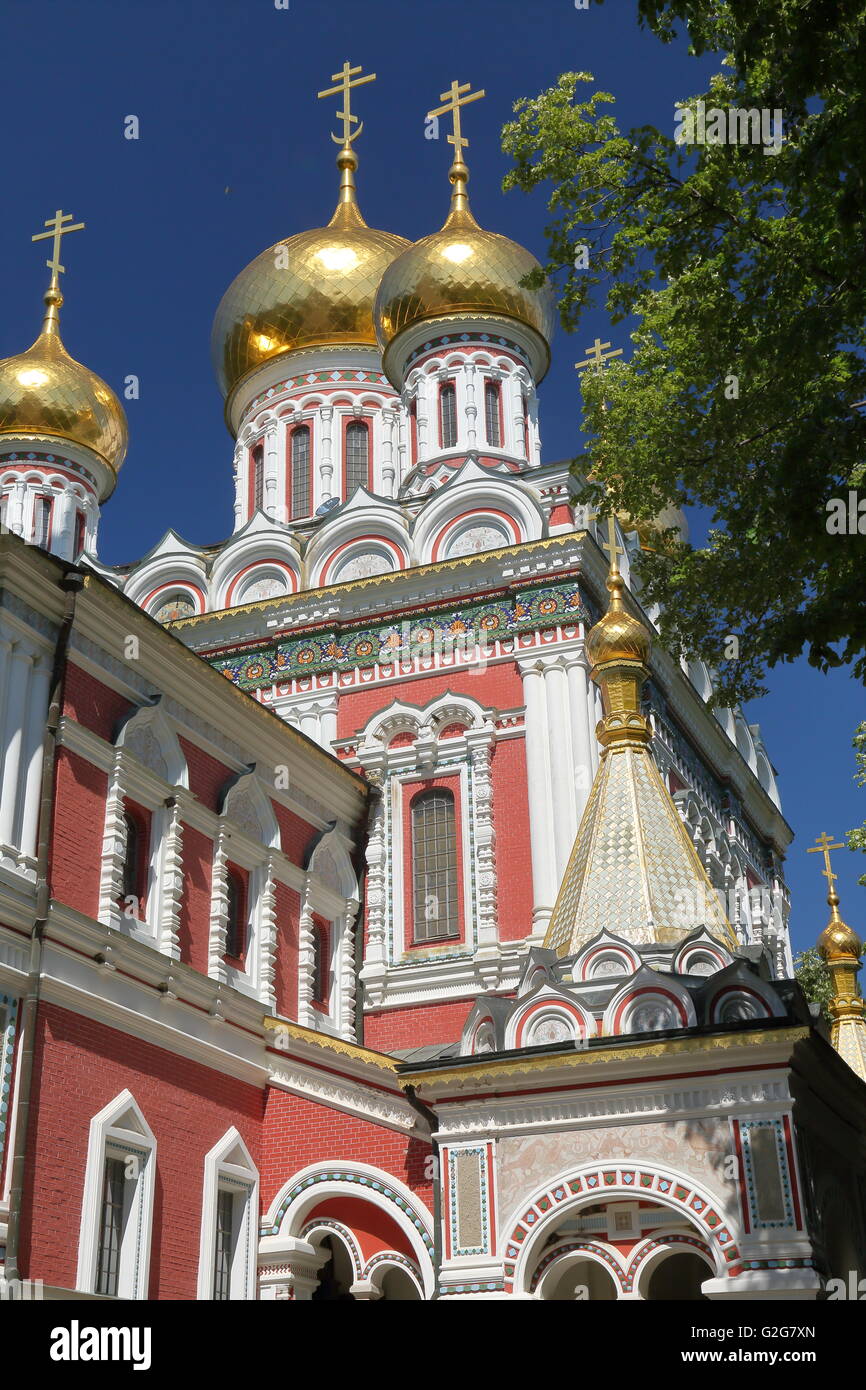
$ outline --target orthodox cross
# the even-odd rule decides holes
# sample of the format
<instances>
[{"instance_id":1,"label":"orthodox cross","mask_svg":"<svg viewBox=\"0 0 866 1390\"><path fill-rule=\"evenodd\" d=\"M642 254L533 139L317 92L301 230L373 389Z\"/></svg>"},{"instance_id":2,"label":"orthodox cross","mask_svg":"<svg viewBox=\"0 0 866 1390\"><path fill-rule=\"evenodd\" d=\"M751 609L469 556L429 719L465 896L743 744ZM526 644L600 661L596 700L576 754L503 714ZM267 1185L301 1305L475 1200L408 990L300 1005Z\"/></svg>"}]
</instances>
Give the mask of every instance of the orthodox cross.
<instances>
[{"instance_id":1,"label":"orthodox cross","mask_svg":"<svg viewBox=\"0 0 866 1390\"><path fill-rule=\"evenodd\" d=\"M84 229L85 223L65 225L72 222L73 215L64 213L59 208L55 213L53 219L46 220L44 226L48 229L31 237L32 242L49 238L53 239L52 257L45 265L52 271L51 288L56 288L59 282L58 278L61 273L65 273L65 268L60 262L61 239L65 234Z\"/></svg>"},{"instance_id":2,"label":"orthodox cross","mask_svg":"<svg viewBox=\"0 0 866 1390\"><path fill-rule=\"evenodd\" d=\"M610 342L603 343L597 336L592 346L585 350L588 355L586 359L574 365L579 370L586 368L593 367L598 373L602 372L606 361L622 354L623 350L619 349L604 351L611 348Z\"/></svg>"},{"instance_id":3,"label":"orthodox cross","mask_svg":"<svg viewBox=\"0 0 866 1390\"><path fill-rule=\"evenodd\" d=\"M317 93L319 99L338 94L343 97L343 109L336 113L343 123L343 131L342 136L331 133L332 141L344 147L350 147L363 130L363 122L358 123L358 117L352 114L350 107L350 92L352 88L376 80L376 74L356 76L362 72L362 66L351 67L347 59L341 71L332 75L332 80L337 85ZM357 123L357 129L352 130L352 123Z\"/></svg>"},{"instance_id":4,"label":"orthodox cross","mask_svg":"<svg viewBox=\"0 0 866 1390\"><path fill-rule=\"evenodd\" d=\"M440 94L443 105L427 113L427 119L450 113L453 119L453 134L447 135L447 141L454 146L455 161L461 160L461 148L468 146L469 140L462 136L460 112L461 107L485 96L485 89L470 93L471 83L458 84L455 78L448 91Z\"/></svg>"},{"instance_id":5,"label":"orthodox cross","mask_svg":"<svg viewBox=\"0 0 866 1390\"><path fill-rule=\"evenodd\" d=\"M593 344L585 350L588 355L584 360L575 364L576 370L593 369L598 375L603 372L606 361L622 354L622 349L611 349L611 342L602 342L597 336ZM611 573L618 573L618 555L623 554L623 549L616 544L615 521L612 511L608 516L608 542L602 544L602 548L609 554ZM588 515L588 521L596 521L599 514L594 512ZM606 401L601 406L606 410Z\"/></svg>"},{"instance_id":6,"label":"orthodox cross","mask_svg":"<svg viewBox=\"0 0 866 1390\"><path fill-rule=\"evenodd\" d=\"M842 843L832 844L832 838L825 831L817 838L815 846L807 849L808 853L823 852L826 868L821 872L828 880L828 885L831 895L835 891L833 885L838 876L832 870L830 856L830 851L845 848Z\"/></svg>"},{"instance_id":7,"label":"orthodox cross","mask_svg":"<svg viewBox=\"0 0 866 1390\"><path fill-rule=\"evenodd\" d=\"M610 570L611 574L619 572L617 557L625 553L622 547L617 544L614 513L610 512L607 517L608 541L602 543L602 549L606 551L610 558ZM596 513L592 519L596 519Z\"/></svg>"}]
</instances>

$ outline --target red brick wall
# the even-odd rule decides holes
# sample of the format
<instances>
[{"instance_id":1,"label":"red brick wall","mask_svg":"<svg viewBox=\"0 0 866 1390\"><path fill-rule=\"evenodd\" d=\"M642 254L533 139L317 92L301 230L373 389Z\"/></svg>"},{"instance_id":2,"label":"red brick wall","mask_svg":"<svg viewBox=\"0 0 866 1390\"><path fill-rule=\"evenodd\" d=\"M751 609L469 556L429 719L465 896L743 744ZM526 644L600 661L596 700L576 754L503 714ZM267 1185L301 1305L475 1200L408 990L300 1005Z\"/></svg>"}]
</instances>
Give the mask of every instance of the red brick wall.
<instances>
[{"instance_id":1,"label":"red brick wall","mask_svg":"<svg viewBox=\"0 0 866 1390\"><path fill-rule=\"evenodd\" d=\"M271 1088L267 1094L263 1139L263 1160L261 1170L262 1208L266 1210L284 1183L309 1164L322 1161L354 1161L377 1166L409 1187L432 1211L432 1179L425 1176L431 1145L367 1121L332 1110L321 1104Z\"/></svg>"},{"instance_id":2,"label":"red brick wall","mask_svg":"<svg viewBox=\"0 0 866 1390\"><path fill-rule=\"evenodd\" d=\"M316 831L314 827L280 804L271 802L280 830L282 851L296 864L303 867L304 858L309 848Z\"/></svg>"},{"instance_id":3,"label":"red brick wall","mask_svg":"<svg viewBox=\"0 0 866 1390\"><path fill-rule=\"evenodd\" d=\"M183 883L179 929L181 959L203 974L207 974L208 964L213 852L213 842L205 835L192 827L183 824Z\"/></svg>"},{"instance_id":4,"label":"red brick wall","mask_svg":"<svg viewBox=\"0 0 866 1390\"><path fill-rule=\"evenodd\" d=\"M298 960L300 896L285 884L278 882L276 888L277 949L275 967L276 1012L282 1017L297 1020Z\"/></svg>"},{"instance_id":5,"label":"red brick wall","mask_svg":"<svg viewBox=\"0 0 866 1390\"><path fill-rule=\"evenodd\" d=\"M98 912L100 865L103 841L107 792L107 777L105 773L65 747L58 749L55 776L55 801L51 859L51 894L75 909L95 918Z\"/></svg>"},{"instance_id":6,"label":"red brick wall","mask_svg":"<svg viewBox=\"0 0 866 1390\"><path fill-rule=\"evenodd\" d=\"M218 811L218 799L230 775L229 768L180 735L179 742L188 766L189 780L189 789L207 808L214 812Z\"/></svg>"},{"instance_id":7,"label":"red brick wall","mask_svg":"<svg viewBox=\"0 0 866 1390\"><path fill-rule=\"evenodd\" d=\"M421 706L449 691L466 695L483 705L503 709L522 708L524 704L522 681L516 663L504 662L472 675L462 666L451 671L424 678L411 679L399 684L367 686L356 689L340 689L337 738L348 738L363 728L374 714L390 705L394 699Z\"/></svg>"},{"instance_id":8,"label":"red brick wall","mask_svg":"<svg viewBox=\"0 0 866 1390\"><path fill-rule=\"evenodd\" d=\"M522 939L531 934L533 902L529 823L529 814L525 744L524 739L510 739L494 745L492 761L493 815L496 838L495 861L497 874L499 937L501 941Z\"/></svg>"},{"instance_id":9,"label":"red brick wall","mask_svg":"<svg viewBox=\"0 0 866 1390\"><path fill-rule=\"evenodd\" d=\"M75 664L73 658L67 666L64 691L64 714L96 733L108 741L112 740L118 723L134 706L120 694L104 684Z\"/></svg>"},{"instance_id":10,"label":"red brick wall","mask_svg":"<svg viewBox=\"0 0 866 1390\"><path fill-rule=\"evenodd\" d=\"M467 1017L475 1001L473 994L462 1000L369 1012L364 1017L364 1045L374 1050L387 1053L397 1049L405 1049L437 1043L445 1043L459 1040Z\"/></svg>"},{"instance_id":11,"label":"red brick wall","mask_svg":"<svg viewBox=\"0 0 866 1390\"><path fill-rule=\"evenodd\" d=\"M196 1295L205 1156L233 1124L239 1130L257 1166L260 1162L264 1093L258 1089L123 1033L49 1004L39 1009L27 1184L22 1220L22 1272L68 1289L75 1287L81 1210L91 1118L128 1087L156 1136L157 1162L149 1298L194 1299Z\"/></svg>"}]
</instances>

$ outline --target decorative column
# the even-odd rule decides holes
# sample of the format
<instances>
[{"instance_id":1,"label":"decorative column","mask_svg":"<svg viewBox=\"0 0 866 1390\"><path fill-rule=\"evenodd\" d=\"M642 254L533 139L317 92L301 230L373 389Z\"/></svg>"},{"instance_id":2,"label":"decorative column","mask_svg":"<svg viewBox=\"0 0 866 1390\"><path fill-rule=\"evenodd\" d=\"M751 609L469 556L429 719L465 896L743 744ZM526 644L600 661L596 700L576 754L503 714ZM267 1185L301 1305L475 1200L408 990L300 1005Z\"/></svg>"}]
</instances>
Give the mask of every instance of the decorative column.
<instances>
[{"instance_id":1,"label":"decorative column","mask_svg":"<svg viewBox=\"0 0 866 1390\"><path fill-rule=\"evenodd\" d=\"M311 900L312 892L311 874L307 873L305 880L299 923L299 940L298 1021L304 1026L315 1028L317 1024L315 1011L312 1007L312 984L315 965L315 941L313 916Z\"/></svg>"},{"instance_id":2,"label":"decorative column","mask_svg":"<svg viewBox=\"0 0 866 1390\"><path fill-rule=\"evenodd\" d=\"M575 800L575 817L578 827L588 798L593 778L592 746L595 741L595 733L589 719L588 686L588 664L582 647L579 653L571 653L567 659L567 674L572 735L573 765L573 777Z\"/></svg>"},{"instance_id":3,"label":"decorative column","mask_svg":"<svg viewBox=\"0 0 866 1390\"><path fill-rule=\"evenodd\" d=\"M547 704L547 725L551 779L553 836L556 861L556 883L557 891L565 872L576 834L574 816L573 761L568 703L568 688L565 667L560 657L545 659L544 666L545 692Z\"/></svg>"},{"instance_id":4,"label":"decorative column","mask_svg":"<svg viewBox=\"0 0 866 1390\"><path fill-rule=\"evenodd\" d=\"M239 439L235 444L233 458L233 477L235 493L234 509L234 532L238 531L244 525L245 504L244 489L246 481L244 463L245 448Z\"/></svg>"},{"instance_id":5,"label":"decorative column","mask_svg":"<svg viewBox=\"0 0 866 1390\"><path fill-rule=\"evenodd\" d=\"M220 824L214 850L209 936L208 976L222 983L228 983L228 968L224 959L226 951L228 916L227 860L227 832L224 824Z\"/></svg>"},{"instance_id":6,"label":"decorative column","mask_svg":"<svg viewBox=\"0 0 866 1390\"><path fill-rule=\"evenodd\" d=\"M277 518L278 492L278 444L277 440L278 426L276 420L269 420L266 426L263 440L264 452L265 512L272 519Z\"/></svg>"},{"instance_id":7,"label":"decorative column","mask_svg":"<svg viewBox=\"0 0 866 1390\"><path fill-rule=\"evenodd\" d=\"M432 444L429 436L431 415L430 402L430 389L432 379L419 374L415 388L416 410L417 445L418 453L416 463L426 462L432 452Z\"/></svg>"},{"instance_id":8,"label":"decorative column","mask_svg":"<svg viewBox=\"0 0 866 1390\"><path fill-rule=\"evenodd\" d=\"M366 1002L373 1006L380 1004L383 998L387 968L386 934L387 876L386 819L383 784L384 776L381 767L371 768L365 764L365 770L371 790L366 856L367 870L366 904L367 922L367 941L364 964L359 976L365 987Z\"/></svg>"},{"instance_id":9,"label":"decorative column","mask_svg":"<svg viewBox=\"0 0 866 1390\"><path fill-rule=\"evenodd\" d=\"M322 691L317 694L317 701L319 705L319 741L322 747L330 752L337 736L338 692L335 688L333 691ZM336 675L332 678L336 681Z\"/></svg>"},{"instance_id":10,"label":"decorative column","mask_svg":"<svg viewBox=\"0 0 866 1390\"><path fill-rule=\"evenodd\" d=\"M12 852L17 861L14 850L20 775L24 755L25 729L31 671L36 653L30 645L17 640L12 646L8 658L8 672L3 716L2 765L2 788L0 792L0 853Z\"/></svg>"},{"instance_id":11,"label":"decorative column","mask_svg":"<svg viewBox=\"0 0 866 1390\"><path fill-rule=\"evenodd\" d=\"M383 467L382 474L384 495L390 497L396 496L396 455L395 443L398 432L397 410L391 408L383 408L381 415L383 436Z\"/></svg>"},{"instance_id":12,"label":"decorative column","mask_svg":"<svg viewBox=\"0 0 866 1390\"><path fill-rule=\"evenodd\" d=\"M275 856L272 852L267 858L265 883L262 894L260 916L260 939L258 981L259 996L266 1009L273 1010L276 1002L275 989L275 967L277 944L275 870Z\"/></svg>"},{"instance_id":13,"label":"decorative column","mask_svg":"<svg viewBox=\"0 0 866 1390\"><path fill-rule=\"evenodd\" d=\"M530 827L530 845L533 880L533 939L542 941L555 902L557 883L553 839L552 810L547 719L543 663L535 656L518 660L523 686L525 705L525 743Z\"/></svg>"},{"instance_id":14,"label":"decorative column","mask_svg":"<svg viewBox=\"0 0 866 1390\"><path fill-rule=\"evenodd\" d=\"M468 730L466 736L471 762L471 800L476 858L477 938L475 965L484 989L494 989L499 982L500 962L498 927L497 879L495 852L495 828L493 818L491 764L492 741L496 733L491 724L480 728Z\"/></svg>"},{"instance_id":15,"label":"decorative column","mask_svg":"<svg viewBox=\"0 0 866 1390\"><path fill-rule=\"evenodd\" d=\"M31 861L31 866L35 869L43 757L43 744L52 668L52 657L47 653L41 655L34 666L28 708L28 716L25 749L25 779L19 847L22 859Z\"/></svg>"},{"instance_id":16,"label":"decorative column","mask_svg":"<svg viewBox=\"0 0 866 1390\"><path fill-rule=\"evenodd\" d=\"M268 1236L259 1241L259 1296L262 1301L310 1301L319 1284L319 1272L328 1259L327 1251L318 1249L303 1239L279 1236Z\"/></svg>"},{"instance_id":17,"label":"decorative column","mask_svg":"<svg viewBox=\"0 0 866 1390\"><path fill-rule=\"evenodd\" d=\"M166 800L167 825L165 837L162 870L162 889L158 930L158 949L164 954L180 960L179 932L183 891L183 870L182 847L183 832L180 801L184 793L184 788L175 788L175 794Z\"/></svg>"},{"instance_id":18,"label":"decorative column","mask_svg":"<svg viewBox=\"0 0 866 1390\"><path fill-rule=\"evenodd\" d=\"M321 479L321 493L323 502L331 498L334 468L334 463L332 453L332 426L334 411L332 406L322 406L319 410L319 415L321 422L321 461L319 470Z\"/></svg>"},{"instance_id":19,"label":"decorative column","mask_svg":"<svg viewBox=\"0 0 866 1390\"><path fill-rule=\"evenodd\" d=\"M476 366L471 362L466 362L462 372L465 382L466 447L469 451L477 447L477 420L478 408L476 398Z\"/></svg>"},{"instance_id":20,"label":"decorative column","mask_svg":"<svg viewBox=\"0 0 866 1390\"><path fill-rule=\"evenodd\" d=\"M127 834L123 802L123 772L124 754L122 749L116 750L108 788L101 860L100 892L98 911L98 921L115 930L120 930L123 916L123 870L126 854L126 838Z\"/></svg>"},{"instance_id":21,"label":"decorative column","mask_svg":"<svg viewBox=\"0 0 866 1390\"><path fill-rule=\"evenodd\" d=\"M357 916L360 906L359 900L347 898L340 948L340 1014L338 1022L341 1037L352 1042L356 1041L355 1011L356 1005L356 958L355 935Z\"/></svg>"}]
</instances>

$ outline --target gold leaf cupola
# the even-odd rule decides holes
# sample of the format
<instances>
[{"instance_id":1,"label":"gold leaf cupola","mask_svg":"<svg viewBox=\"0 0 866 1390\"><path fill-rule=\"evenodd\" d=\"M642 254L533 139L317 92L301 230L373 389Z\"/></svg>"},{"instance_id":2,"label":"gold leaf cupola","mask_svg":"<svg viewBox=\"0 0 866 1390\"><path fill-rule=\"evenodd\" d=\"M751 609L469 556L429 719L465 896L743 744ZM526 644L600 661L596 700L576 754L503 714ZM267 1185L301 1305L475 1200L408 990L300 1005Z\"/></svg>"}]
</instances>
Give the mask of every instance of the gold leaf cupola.
<instances>
[{"instance_id":1,"label":"gold leaf cupola","mask_svg":"<svg viewBox=\"0 0 866 1390\"><path fill-rule=\"evenodd\" d=\"M573 955L603 930L638 945L677 943L701 926L728 949L736 948L737 940L650 752L651 728L641 708L642 688L649 675L651 640L647 626L625 606L625 585L619 569L615 522L608 518L610 566L606 585L611 598L606 612L585 638L591 677L600 687L605 715L595 730L603 751L543 944L561 956Z\"/></svg>"},{"instance_id":2,"label":"gold leaf cupola","mask_svg":"<svg viewBox=\"0 0 866 1390\"><path fill-rule=\"evenodd\" d=\"M541 268L533 255L513 240L480 227L470 209L467 187L470 174L462 154L469 141L461 134L460 107L485 95L483 91L469 93L469 85L455 82L441 97L443 105L428 113L428 119L451 113L455 131L446 138L454 147L454 159L448 173L452 188L450 211L442 228L418 241L393 261L384 274L376 299L374 315L385 371L394 387L399 390L404 365L418 338L445 331L462 322L483 326L496 333L515 330L524 342L536 383L546 374L550 359L549 343L554 329L554 303L550 289L530 290L520 283L531 271Z\"/></svg>"},{"instance_id":3,"label":"gold leaf cupola","mask_svg":"<svg viewBox=\"0 0 866 1390\"><path fill-rule=\"evenodd\" d=\"M299 349L376 346L372 304L385 269L410 243L399 235L367 226L357 202L355 175L359 160L352 146L364 127L348 106L351 88L375 80L375 73L360 77L361 68L344 63L342 71L332 76L336 86L319 93L319 97L342 94L342 134L330 136L340 147L337 158L341 186L335 211L327 225L290 236L261 252L237 277L223 296L215 316L211 344L215 372L226 401L226 421L237 426L245 384L264 365Z\"/></svg>"},{"instance_id":4,"label":"gold leaf cupola","mask_svg":"<svg viewBox=\"0 0 866 1390\"><path fill-rule=\"evenodd\" d=\"M65 270L59 261L61 238L68 232L80 230L85 224L70 225L72 216L59 211L45 224L48 230L31 238L35 241L50 236L54 242L53 258L46 263L52 274L44 300L46 308L41 330L35 342L23 353L0 361L0 445L5 456L7 441L31 450L64 454L64 446L71 445L88 452L77 462L87 468L95 483L100 502L112 493L127 447L127 423L124 409L114 392L100 377L69 355L60 337L59 317L63 299L58 276Z\"/></svg>"},{"instance_id":5,"label":"gold leaf cupola","mask_svg":"<svg viewBox=\"0 0 866 1390\"><path fill-rule=\"evenodd\" d=\"M866 1082L866 1005L858 990L857 977L860 969L863 944L856 932L843 921L839 911L840 901L834 885L837 877L832 870L829 851L843 848L841 843L832 844L832 837L823 832L809 853L823 852L825 861L824 875L828 880L827 902L831 910L830 921L818 939L817 950L829 970L833 991L829 1007L831 1018L831 1042L836 1051L861 1078Z\"/></svg>"}]
</instances>

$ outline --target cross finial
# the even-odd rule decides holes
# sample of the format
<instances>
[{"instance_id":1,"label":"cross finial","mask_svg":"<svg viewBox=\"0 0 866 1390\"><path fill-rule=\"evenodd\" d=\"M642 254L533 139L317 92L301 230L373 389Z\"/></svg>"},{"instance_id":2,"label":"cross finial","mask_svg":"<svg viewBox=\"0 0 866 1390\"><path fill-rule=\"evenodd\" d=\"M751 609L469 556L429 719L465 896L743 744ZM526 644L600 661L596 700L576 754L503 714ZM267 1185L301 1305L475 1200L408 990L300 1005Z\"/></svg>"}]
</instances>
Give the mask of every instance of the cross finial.
<instances>
[{"instance_id":1,"label":"cross finial","mask_svg":"<svg viewBox=\"0 0 866 1390\"><path fill-rule=\"evenodd\" d=\"M376 80L376 74L358 76L362 71L362 65L352 67L346 59L340 72L332 74L332 80L336 85L317 93L319 99L338 94L343 96L343 109L336 113L338 118L342 120L343 128L342 135L331 133L332 141L348 149L363 130L363 122L358 123L358 118L350 110L350 93L352 88ZM352 130L353 123L357 123L357 129Z\"/></svg>"},{"instance_id":2,"label":"cross finial","mask_svg":"<svg viewBox=\"0 0 866 1390\"><path fill-rule=\"evenodd\" d=\"M608 540L602 543L602 549L606 551L610 558L610 575L619 574L618 556L625 553L622 547L617 544L616 536L615 519L613 513L609 513L607 519Z\"/></svg>"},{"instance_id":3,"label":"cross finial","mask_svg":"<svg viewBox=\"0 0 866 1390\"><path fill-rule=\"evenodd\" d=\"M61 273L65 273L65 267L59 262L62 237L68 233L84 229L85 223L72 224L72 214L65 213L59 208L55 213L53 219L49 219L43 224L47 230L31 236L33 242L49 238L53 238L52 258L46 262L46 266L52 271L50 289L56 289L59 282L58 278Z\"/></svg>"},{"instance_id":4,"label":"cross finial","mask_svg":"<svg viewBox=\"0 0 866 1390\"><path fill-rule=\"evenodd\" d=\"M822 852L824 856L825 868L821 873L828 879L828 900L835 897L834 883L838 876L832 870L830 855L830 851L845 848L842 843L832 843L832 837L823 831L820 836L816 838L816 845L807 849L808 854Z\"/></svg>"},{"instance_id":5,"label":"cross finial","mask_svg":"<svg viewBox=\"0 0 866 1390\"><path fill-rule=\"evenodd\" d=\"M454 146L455 162L461 162L461 149L468 146L469 140L462 136L460 111L463 106L485 96L485 90L470 91L471 83L460 84L454 79L449 90L440 94L440 100L445 104L427 112L428 119L450 113L453 120L453 133L447 136L447 141Z\"/></svg>"},{"instance_id":6,"label":"cross finial","mask_svg":"<svg viewBox=\"0 0 866 1390\"><path fill-rule=\"evenodd\" d=\"M593 344L585 350L588 355L586 359L575 364L576 369L594 368L599 374L603 371L605 363L610 359L623 354L623 349L604 351L611 348L610 342L602 342L597 336Z\"/></svg>"}]
</instances>

